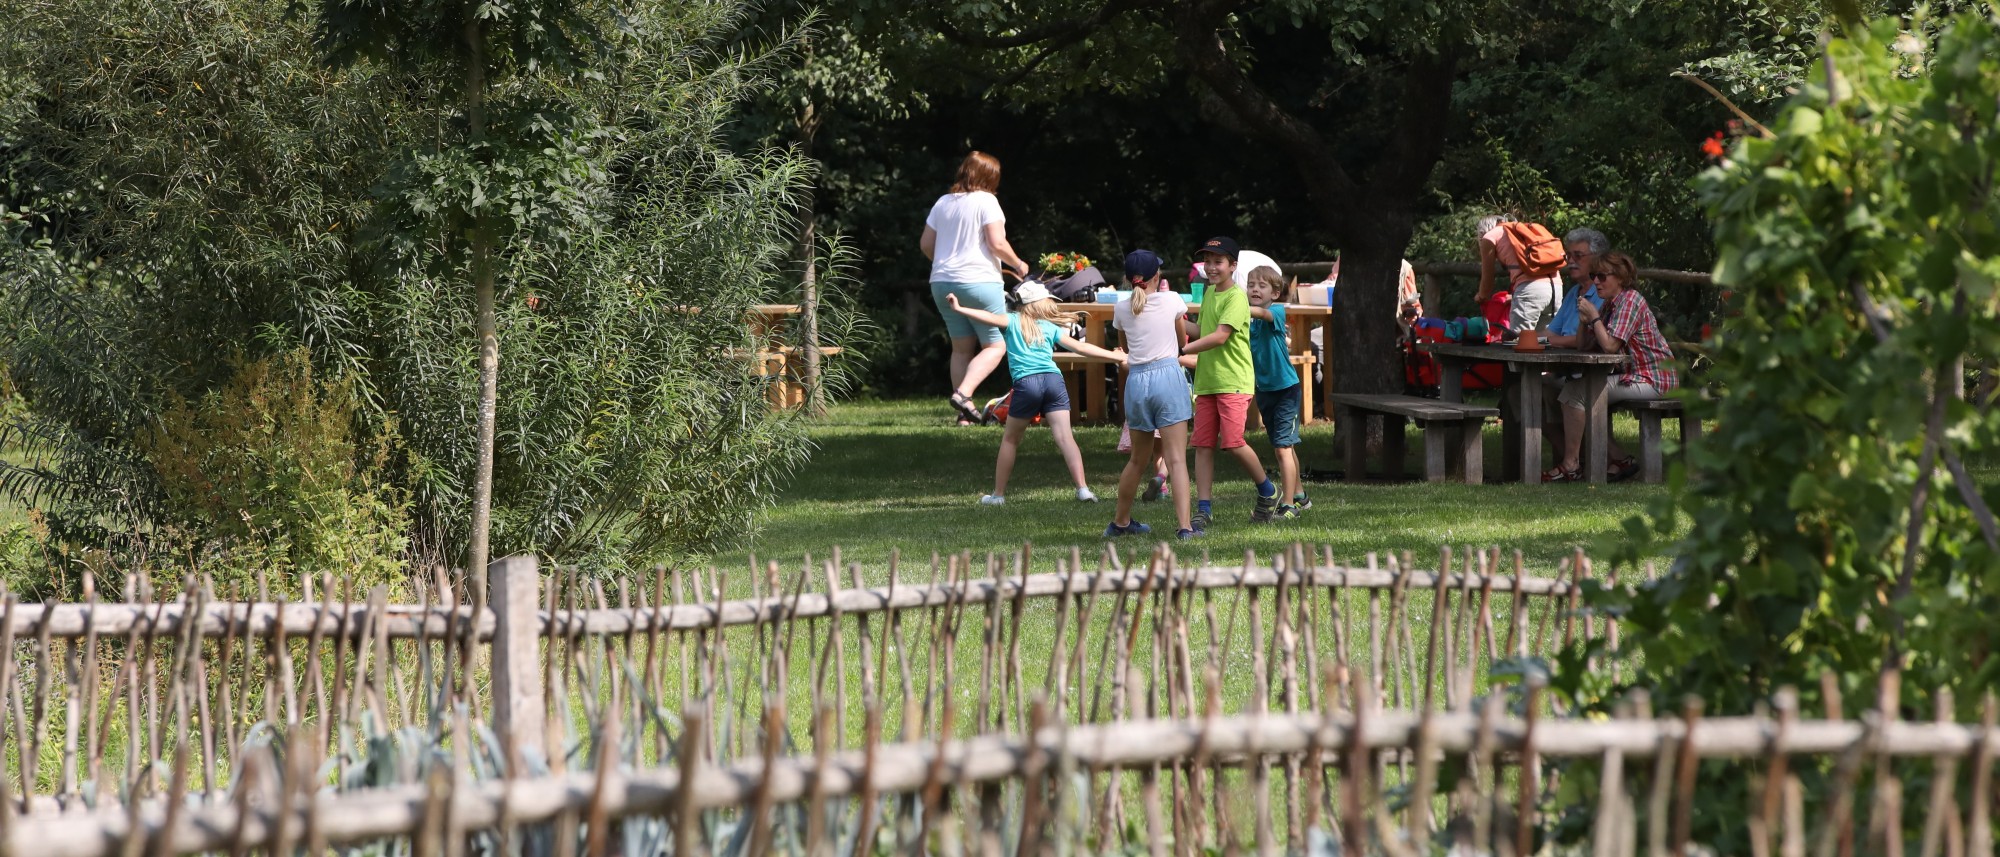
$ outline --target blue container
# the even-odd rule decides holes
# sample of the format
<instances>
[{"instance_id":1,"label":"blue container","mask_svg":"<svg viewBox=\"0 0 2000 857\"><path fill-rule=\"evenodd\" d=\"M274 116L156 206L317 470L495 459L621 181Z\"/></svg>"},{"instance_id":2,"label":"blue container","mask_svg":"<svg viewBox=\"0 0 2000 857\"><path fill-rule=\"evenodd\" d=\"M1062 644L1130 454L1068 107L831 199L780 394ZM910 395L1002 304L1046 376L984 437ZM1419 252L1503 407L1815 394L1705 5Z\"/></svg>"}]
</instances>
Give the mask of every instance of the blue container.
<instances>
[{"instance_id":1,"label":"blue container","mask_svg":"<svg viewBox=\"0 0 2000 857\"><path fill-rule=\"evenodd\" d=\"M1130 291L1099 290L1095 294L1096 302L1102 304L1115 304L1129 297Z\"/></svg>"}]
</instances>

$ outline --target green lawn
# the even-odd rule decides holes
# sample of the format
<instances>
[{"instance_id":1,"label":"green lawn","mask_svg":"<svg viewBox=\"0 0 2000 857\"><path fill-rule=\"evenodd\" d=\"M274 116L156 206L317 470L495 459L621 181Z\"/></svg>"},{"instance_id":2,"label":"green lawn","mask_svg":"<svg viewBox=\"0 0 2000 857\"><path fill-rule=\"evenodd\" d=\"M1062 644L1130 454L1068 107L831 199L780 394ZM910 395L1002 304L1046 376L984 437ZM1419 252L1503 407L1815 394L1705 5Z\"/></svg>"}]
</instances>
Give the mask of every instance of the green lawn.
<instances>
[{"instance_id":1,"label":"green lawn","mask_svg":"<svg viewBox=\"0 0 2000 857\"><path fill-rule=\"evenodd\" d=\"M1026 542L1035 545L1035 571L1053 571L1056 558L1078 544L1090 558L1102 549L1101 531L1112 518L1116 479L1125 457L1116 452L1117 427L1089 427L1076 430L1093 488L1105 500L1094 504L1076 502L1047 429L1031 428L1003 507L980 507L976 499L990 488L1000 429L954 427L943 399L853 402L836 405L812 434L819 449L760 521L760 527L745 549L715 557L721 567L743 569L751 556L794 569L805 555L823 559L834 545L881 580L892 549L927 565L932 551L1012 552ZM1218 562L1239 562L1245 549L1265 556L1297 542L1331 546L1340 561L1361 563L1369 552L1414 551L1423 567L1434 566L1440 546L1495 546L1522 551L1532 569L1545 575L1577 546L1602 554L1602 540L1617 537L1620 523L1663 494L1663 487L1642 485L1465 485L1308 483L1315 506L1296 521L1254 526L1246 521L1255 490L1237 471L1218 467L1215 522L1206 538L1175 546L1183 557L1207 554ZM1339 468L1329 423L1307 426L1300 457L1308 471ZM1169 505L1140 503L1134 515L1171 539L1173 518ZM1488 474L1497 474L1500 457L1498 426L1487 426ZM1627 416L1613 421L1619 440L1636 449L1637 423ZM1411 428L1408 472L1420 473L1421 436ZM1125 538L1119 545L1129 556L1151 550L1153 541ZM1274 465L1259 436L1252 441L1269 467Z\"/></svg>"}]
</instances>

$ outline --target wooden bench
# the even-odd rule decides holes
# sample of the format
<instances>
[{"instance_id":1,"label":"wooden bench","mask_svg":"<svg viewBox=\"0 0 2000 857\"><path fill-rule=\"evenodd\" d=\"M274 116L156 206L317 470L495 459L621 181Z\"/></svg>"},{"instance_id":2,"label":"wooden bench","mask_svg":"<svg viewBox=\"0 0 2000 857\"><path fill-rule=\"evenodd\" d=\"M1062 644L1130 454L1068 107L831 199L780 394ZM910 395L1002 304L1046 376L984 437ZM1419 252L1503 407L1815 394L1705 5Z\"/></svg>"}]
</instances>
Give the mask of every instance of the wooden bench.
<instances>
[{"instance_id":1,"label":"wooden bench","mask_svg":"<svg viewBox=\"0 0 2000 857\"><path fill-rule=\"evenodd\" d=\"M1446 481L1448 449L1459 459L1465 484L1480 484L1483 479L1482 426L1486 419L1500 416L1497 408L1400 395L1333 394L1329 400L1344 423L1346 480L1359 482L1366 477L1366 419L1382 419L1384 476L1393 480L1401 477L1404 458L1404 428L1406 420L1414 420L1423 428L1425 449L1425 480L1432 482Z\"/></svg>"},{"instance_id":2,"label":"wooden bench","mask_svg":"<svg viewBox=\"0 0 2000 857\"><path fill-rule=\"evenodd\" d=\"M1663 453L1663 419L1671 414L1677 416L1680 423L1683 450L1687 448L1690 440L1698 437L1700 432L1699 420L1687 413L1679 400L1669 399L1652 400L1627 400L1612 405L1612 412L1625 411L1633 413L1640 421L1640 459L1642 464L1641 475L1644 482L1654 484L1662 482L1664 478Z\"/></svg>"}]
</instances>

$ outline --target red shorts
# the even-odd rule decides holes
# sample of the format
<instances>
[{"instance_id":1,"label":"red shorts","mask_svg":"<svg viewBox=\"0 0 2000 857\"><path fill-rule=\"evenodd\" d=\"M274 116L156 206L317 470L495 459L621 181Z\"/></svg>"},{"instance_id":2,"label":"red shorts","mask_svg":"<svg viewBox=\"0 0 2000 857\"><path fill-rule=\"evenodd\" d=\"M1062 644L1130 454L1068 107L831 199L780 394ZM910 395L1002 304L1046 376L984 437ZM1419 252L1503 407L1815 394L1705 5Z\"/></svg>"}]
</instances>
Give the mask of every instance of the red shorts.
<instances>
[{"instance_id":1,"label":"red shorts","mask_svg":"<svg viewBox=\"0 0 2000 857\"><path fill-rule=\"evenodd\" d=\"M1195 396L1192 446L1198 448L1230 449L1245 446L1245 422L1254 397L1248 393L1219 393Z\"/></svg>"}]
</instances>

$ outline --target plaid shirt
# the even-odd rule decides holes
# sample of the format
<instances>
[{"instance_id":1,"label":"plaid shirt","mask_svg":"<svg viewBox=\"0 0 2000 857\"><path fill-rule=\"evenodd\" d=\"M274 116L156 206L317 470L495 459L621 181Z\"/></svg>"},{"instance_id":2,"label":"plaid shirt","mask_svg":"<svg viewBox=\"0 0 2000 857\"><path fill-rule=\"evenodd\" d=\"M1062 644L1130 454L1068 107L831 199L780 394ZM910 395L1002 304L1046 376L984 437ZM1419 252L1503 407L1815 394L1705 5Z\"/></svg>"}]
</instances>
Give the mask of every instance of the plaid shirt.
<instances>
[{"instance_id":1,"label":"plaid shirt","mask_svg":"<svg viewBox=\"0 0 2000 857\"><path fill-rule=\"evenodd\" d=\"M1607 301L1604 310L1604 323L1611 336L1625 343L1628 360L1618 382L1623 383L1646 382L1662 393L1677 387L1677 375L1673 367L1671 350L1657 326L1654 316L1642 295L1627 288L1616 299Z\"/></svg>"}]
</instances>

